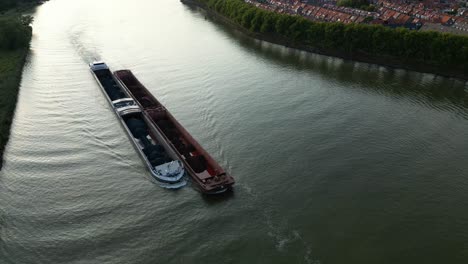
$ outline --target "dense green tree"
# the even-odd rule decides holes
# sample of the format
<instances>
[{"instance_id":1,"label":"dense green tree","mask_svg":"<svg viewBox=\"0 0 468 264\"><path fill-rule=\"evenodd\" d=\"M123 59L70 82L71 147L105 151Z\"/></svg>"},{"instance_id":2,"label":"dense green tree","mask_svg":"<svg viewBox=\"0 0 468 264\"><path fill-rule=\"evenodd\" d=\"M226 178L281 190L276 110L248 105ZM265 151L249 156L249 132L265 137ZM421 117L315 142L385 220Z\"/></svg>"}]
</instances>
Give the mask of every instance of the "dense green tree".
<instances>
[{"instance_id":1,"label":"dense green tree","mask_svg":"<svg viewBox=\"0 0 468 264\"><path fill-rule=\"evenodd\" d=\"M39 3L43 1L39 0L0 0L0 11L3 11L8 9L13 8L22 4L33 3Z\"/></svg>"},{"instance_id":2,"label":"dense green tree","mask_svg":"<svg viewBox=\"0 0 468 264\"><path fill-rule=\"evenodd\" d=\"M0 49L13 50L19 48L23 48L28 47L32 32L30 25L29 24L31 21L31 17L7 17L3 18L0 18Z\"/></svg>"},{"instance_id":3,"label":"dense green tree","mask_svg":"<svg viewBox=\"0 0 468 264\"><path fill-rule=\"evenodd\" d=\"M249 29L254 32L260 32L261 30L261 26L262 26L265 19L266 14L267 13L262 10L258 11L256 11L254 16L251 22L251 26Z\"/></svg>"},{"instance_id":4,"label":"dense green tree","mask_svg":"<svg viewBox=\"0 0 468 264\"><path fill-rule=\"evenodd\" d=\"M241 25L246 28L250 29L252 24L253 19L256 15L256 9L252 7L252 8L247 9L242 15Z\"/></svg>"}]
</instances>

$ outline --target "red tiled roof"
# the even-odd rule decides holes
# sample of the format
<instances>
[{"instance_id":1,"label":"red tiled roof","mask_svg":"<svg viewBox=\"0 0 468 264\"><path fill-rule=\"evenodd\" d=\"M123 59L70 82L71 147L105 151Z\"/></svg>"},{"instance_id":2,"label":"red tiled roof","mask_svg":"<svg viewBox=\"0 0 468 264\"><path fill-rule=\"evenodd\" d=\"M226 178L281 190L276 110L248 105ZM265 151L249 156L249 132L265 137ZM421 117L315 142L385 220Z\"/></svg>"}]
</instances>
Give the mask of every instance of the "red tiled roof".
<instances>
[{"instance_id":1,"label":"red tiled roof","mask_svg":"<svg viewBox=\"0 0 468 264\"><path fill-rule=\"evenodd\" d=\"M445 23L444 24L448 22L452 17L447 15L444 15L441 19L441 23Z\"/></svg>"}]
</instances>

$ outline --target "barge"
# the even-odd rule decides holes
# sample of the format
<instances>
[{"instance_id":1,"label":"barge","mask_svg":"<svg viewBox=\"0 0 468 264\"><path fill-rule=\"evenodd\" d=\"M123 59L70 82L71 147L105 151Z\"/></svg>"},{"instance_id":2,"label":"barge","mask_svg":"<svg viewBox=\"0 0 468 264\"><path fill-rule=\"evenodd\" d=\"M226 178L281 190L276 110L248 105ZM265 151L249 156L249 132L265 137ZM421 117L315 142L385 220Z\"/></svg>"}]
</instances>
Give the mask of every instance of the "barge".
<instances>
[{"instance_id":1,"label":"barge","mask_svg":"<svg viewBox=\"0 0 468 264\"><path fill-rule=\"evenodd\" d=\"M178 156L164 139L164 137L145 119L141 108L129 95L126 90L121 87L112 74L108 66L102 62L94 62L89 65L92 72L106 98L127 134L130 140L150 172L153 178L157 180L163 188L174 189L180 188L186 185L185 174L185 169Z\"/></svg>"},{"instance_id":2,"label":"barge","mask_svg":"<svg viewBox=\"0 0 468 264\"><path fill-rule=\"evenodd\" d=\"M222 193L230 189L234 183L233 177L229 175L187 131L174 117L147 89L144 85L140 83L130 70L122 70L114 72L114 76L119 82L122 88L126 90L128 94L132 96L141 108L145 117L164 137L170 144L173 149L184 164L187 171L202 193L209 194L215 194Z\"/></svg>"}]
</instances>

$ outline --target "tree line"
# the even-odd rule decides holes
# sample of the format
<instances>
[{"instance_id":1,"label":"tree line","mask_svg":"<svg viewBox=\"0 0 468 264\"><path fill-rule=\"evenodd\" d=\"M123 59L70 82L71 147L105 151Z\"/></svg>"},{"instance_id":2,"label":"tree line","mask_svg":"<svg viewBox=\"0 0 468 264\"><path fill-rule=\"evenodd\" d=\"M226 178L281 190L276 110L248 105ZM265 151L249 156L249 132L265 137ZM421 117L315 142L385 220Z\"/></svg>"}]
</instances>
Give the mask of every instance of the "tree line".
<instances>
[{"instance_id":1,"label":"tree line","mask_svg":"<svg viewBox=\"0 0 468 264\"><path fill-rule=\"evenodd\" d=\"M13 8L26 3L39 3L43 1L39 0L0 0L0 11L2 11Z\"/></svg>"},{"instance_id":2,"label":"tree line","mask_svg":"<svg viewBox=\"0 0 468 264\"><path fill-rule=\"evenodd\" d=\"M445 66L462 70L468 68L468 37L464 36L428 31L416 31L403 28L392 29L381 25L333 23L311 21L303 17L281 14L261 9L240 0L195 0L204 4L210 9L216 11L249 31L285 39L295 44L299 44L314 48L339 52L352 56L362 54L388 56L404 61L421 62L425 64L437 66Z\"/></svg>"}]
</instances>

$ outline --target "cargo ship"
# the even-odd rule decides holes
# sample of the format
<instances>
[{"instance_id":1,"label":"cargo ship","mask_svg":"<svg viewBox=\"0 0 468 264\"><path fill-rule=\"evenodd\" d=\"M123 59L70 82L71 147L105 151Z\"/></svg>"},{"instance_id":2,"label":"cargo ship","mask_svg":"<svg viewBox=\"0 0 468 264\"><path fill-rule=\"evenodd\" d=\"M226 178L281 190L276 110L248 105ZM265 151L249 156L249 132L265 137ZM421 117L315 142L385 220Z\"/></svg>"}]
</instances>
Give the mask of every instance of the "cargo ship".
<instances>
[{"instance_id":1,"label":"cargo ship","mask_svg":"<svg viewBox=\"0 0 468 264\"><path fill-rule=\"evenodd\" d=\"M122 70L114 72L115 78L119 81L120 85L131 95L142 109L144 115L147 119L164 137L170 144L173 149L184 164L187 171L202 193L209 194L215 194L222 193L232 188L234 181L233 177L229 175L187 131L174 117L147 89L134 75L130 70Z\"/></svg>"},{"instance_id":2,"label":"cargo ship","mask_svg":"<svg viewBox=\"0 0 468 264\"><path fill-rule=\"evenodd\" d=\"M104 62L94 62L89 65L92 72L107 100L110 104L130 140L154 178L159 182L162 187L170 189L177 189L186 185L185 173L186 171L178 156L164 139L162 135L147 122L140 107L128 93L116 80L109 68Z\"/></svg>"}]
</instances>

